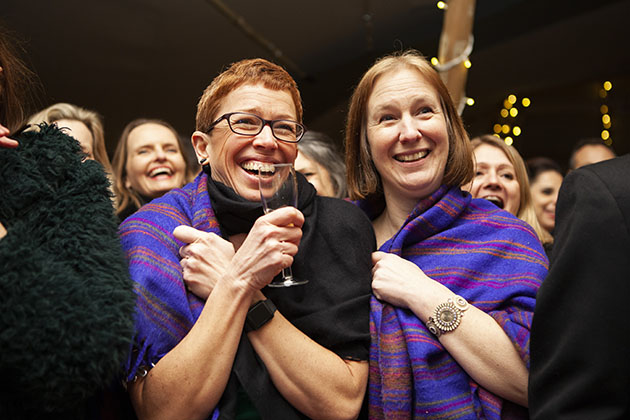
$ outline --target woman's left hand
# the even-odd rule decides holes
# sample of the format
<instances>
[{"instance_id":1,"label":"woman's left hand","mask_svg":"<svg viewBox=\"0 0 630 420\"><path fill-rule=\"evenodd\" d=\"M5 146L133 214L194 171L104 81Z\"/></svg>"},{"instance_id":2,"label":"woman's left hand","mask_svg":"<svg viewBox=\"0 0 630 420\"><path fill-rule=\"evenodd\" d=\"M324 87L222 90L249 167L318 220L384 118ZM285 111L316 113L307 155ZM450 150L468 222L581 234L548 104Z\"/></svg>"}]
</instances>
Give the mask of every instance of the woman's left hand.
<instances>
[{"instance_id":1,"label":"woman's left hand","mask_svg":"<svg viewBox=\"0 0 630 420\"><path fill-rule=\"evenodd\" d=\"M180 262L183 270L183 277L187 288L198 297L205 300L210 294L230 263L235 253L234 247L232 243L213 233L204 232L189 226L182 225L175 228L173 232L175 238L187 244L180 248L179 253L182 258Z\"/></svg>"}]
</instances>

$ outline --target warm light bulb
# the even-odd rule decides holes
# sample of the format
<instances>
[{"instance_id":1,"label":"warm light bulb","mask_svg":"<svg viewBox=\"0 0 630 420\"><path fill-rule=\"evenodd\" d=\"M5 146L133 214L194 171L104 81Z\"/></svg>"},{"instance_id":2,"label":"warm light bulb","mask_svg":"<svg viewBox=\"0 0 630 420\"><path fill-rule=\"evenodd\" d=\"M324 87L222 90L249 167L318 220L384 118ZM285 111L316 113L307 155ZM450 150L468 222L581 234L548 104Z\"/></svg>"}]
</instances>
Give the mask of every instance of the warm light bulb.
<instances>
[{"instance_id":1,"label":"warm light bulb","mask_svg":"<svg viewBox=\"0 0 630 420\"><path fill-rule=\"evenodd\" d=\"M603 140L607 140L610 136L610 134L608 130L603 130L601 133L601 137Z\"/></svg>"},{"instance_id":2,"label":"warm light bulb","mask_svg":"<svg viewBox=\"0 0 630 420\"><path fill-rule=\"evenodd\" d=\"M513 139L509 136L504 139L504 140L507 145L510 146L513 144Z\"/></svg>"},{"instance_id":3,"label":"warm light bulb","mask_svg":"<svg viewBox=\"0 0 630 420\"><path fill-rule=\"evenodd\" d=\"M513 127L512 131L515 136L520 136L521 132L521 128L518 126L514 126L516 127Z\"/></svg>"},{"instance_id":4,"label":"warm light bulb","mask_svg":"<svg viewBox=\"0 0 630 420\"><path fill-rule=\"evenodd\" d=\"M473 106L475 103L474 99L469 97L466 100L466 104L469 106Z\"/></svg>"},{"instance_id":5,"label":"warm light bulb","mask_svg":"<svg viewBox=\"0 0 630 420\"><path fill-rule=\"evenodd\" d=\"M501 109L500 113L501 117L505 118L509 115L509 111L506 109Z\"/></svg>"},{"instance_id":6,"label":"warm light bulb","mask_svg":"<svg viewBox=\"0 0 630 420\"><path fill-rule=\"evenodd\" d=\"M512 103L508 100L510 99L506 99L503 104L506 109L510 109L512 107Z\"/></svg>"},{"instance_id":7,"label":"warm light bulb","mask_svg":"<svg viewBox=\"0 0 630 420\"><path fill-rule=\"evenodd\" d=\"M613 140L612 142L612 138L607 138L609 139L604 140L604 143L608 146L612 146Z\"/></svg>"},{"instance_id":8,"label":"warm light bulb","mask_svg":"<svg viewBox=\"0 0 630 420\"><path fill-rule=\"evenodd\" d=\"M515 95L511 94L510 96L509 94L507 101L508 99L509 103L514 104L516 103L517 99Z\"/></svg>"},{"instance_id":9,"label":"warm light bulb","mask_svg":"<svg viewBox=\"0 0 630 420\"><path fill-rule=\"evenodd\" d=\"M603 126L605 129L609 129L611 128L611 124L609 121L608 123L604 123Z\"/></svg>"},{"instance_id":10,"label":"warm light bulb","mask_svg":"<svg viewBox=\"0 0 630 420\"><path fill-rule=\"evenodd\" d=\"M510 131L510 126L506 124L505 123L502 127L502 131L504 134L508 134Z\"/></svg>"},{"instance_id":11,"label":"warm light bulb","mask_svg":"<svg viewBox=\"0 0 630 420\"><path fill-rule=\"evenodd\" d=\"M602 98L606 98L607 96L607 91L604 89L600 89L599 92L599 96Z\"/></svg>"},{"instance_id":12,"label":"warm light bulb","mask_svg":"<svg viewBox=\"0 0 630 420\"><path fill-rule=\"evenodd\" d=\"M611 120L610 116L608 114L604 114L602 117L602 120L603 124L609 124Z\"/></svg>"},{"instance_id":13,"label":"warm light bulb","mask_svg":"<svg viewBox=\"0 0 630 420\"><path fill-rule=\"evenodd\" d=\"M518 114L518 109L516 108L511 108L509 112L511 117L516 117Z\"/></svg>"},{"instance_id":14,"label":"warm light bulb","mask_svg":"<svg viewBox=\"0 0 630 420\"><path fill-rule=\"evenodd\" d=\"M531 100L528 98L523 98L522 101L522 105L525 107L529 107L531 103Z\"/></svg>"},{"instance_id":15,"label":"warm light bulb","mask_svg":"<svg viewBox=\"0 0 630 420\"><path fill-rule=\"evenodd\" d=\"M464 65L467 69L471 68L472 64L470 60L469 61L468 59L464 61Z\"/></svg>"},{"instance_id":16,"label":"warm light bulb","mask_svg":"<svg viewBox=\"0 0 630 420\"><path fill-rule=\"evenodd\" d=\"M438 1L437 3L437 7L442 10L446 9L447 8L447 4L443 1Z\"/></svg>"},{"instance_id":17,"label":"warm light bulb","mask_svg":"<svg viewBox=\"0 0 630 420\"><path fill-rule=\"evenodd\" d=\"M433 66L437 66L439 63L439 62L438 58L434 57L431 58L431 63Z\"/></svg>"},{"instance_id":18,"label":"warm light bulb","mask_svg":"<svg viewBox=\"0 0 630 420\"><path fill-rule=\"evenodd\" d=\"M607 114L608 112L608 106L604 104L600 108L600 112L603 114Z\"/></svg>"},{"instance_id":19,"label":"warm light bulb","mask_svg":"<svg viewBox=\"0 0 630 420\"><path fill-rule=\"evenodd\" d=\"M493 127L494 134L495 133L500 133L502 129L502 126L499 124L495 124Z\"/></svg>"},{"instance_id":20,"label":"warm light bulb","mask_svg":"<svg viewBox=\"0 0 630 420\"><path fill-rule=\"evenodd\" d=\"M612 89L612 83L609 81L605 81L603 84L603 86L604 90L609 91Z\"/></svg>"}]
</instances>

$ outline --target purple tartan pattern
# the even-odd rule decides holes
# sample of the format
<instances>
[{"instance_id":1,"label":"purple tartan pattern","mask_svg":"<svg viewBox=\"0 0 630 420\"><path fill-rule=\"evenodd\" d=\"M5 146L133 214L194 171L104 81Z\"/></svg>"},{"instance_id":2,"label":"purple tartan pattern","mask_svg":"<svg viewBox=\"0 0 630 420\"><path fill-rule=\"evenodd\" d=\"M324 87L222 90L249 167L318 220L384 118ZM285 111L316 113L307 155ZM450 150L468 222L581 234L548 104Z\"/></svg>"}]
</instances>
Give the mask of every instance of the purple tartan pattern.
<instances>
[{"instance_id":1,"label":"purple tartan pattern","mask_svg":"<svg viewBox=\"0 0 630 420\"><path fill-rule=\"evenodd\" d=\"M471 200L470 195L455 188L442 187L427 199L420 201L399 232L382 246L379 250L396 254L416 264L429 276L493 317L505 331L529 368L529 340L536 293L547 272L548 262L539 240L530 226L484 200ZM370 355L369 411L371 419L527 419L527 410L497 397L474 382L411 311L382 303L373 297L371 303L371 318L370 325L372 340ZM359 202L359 206L370 213L369 203Z\"/></svg>"},{"instance_id":2,"label":"purple tartan pattern","mask_svg":"<svg viewBox=\"0 0 630 420\"><path fill-rule=\"evenodd\" d=\"M134 349L127 363L127 379L132 380L140 366L151 366L172 349L190 330L203 308L203 302L185 290L178 254L178 249L182 244L173 237L172 232L178 225L188 225L200 230L220 234L220 230L211 208L207 188L207 176L202 173L191 183L180 189L176 189L142 207L139 211L124 221L119 230L121 241L126 254L137 297L136 304L136 335L134 339Z\"/></svg>"}]
</instances>

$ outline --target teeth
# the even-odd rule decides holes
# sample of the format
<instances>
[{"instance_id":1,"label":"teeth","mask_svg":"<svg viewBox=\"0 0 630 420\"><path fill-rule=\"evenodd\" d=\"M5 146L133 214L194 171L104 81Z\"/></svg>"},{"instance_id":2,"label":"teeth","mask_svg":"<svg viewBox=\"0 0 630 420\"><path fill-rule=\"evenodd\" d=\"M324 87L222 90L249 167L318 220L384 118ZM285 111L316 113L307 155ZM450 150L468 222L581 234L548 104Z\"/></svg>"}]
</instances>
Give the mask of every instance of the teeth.
<instances>
[{"instance_id":1,"label":"teeth","mask_svg":"<svg viewBox=\"0 0 630 420\"><path fill-rule=\"evenodd\" d=\"M485 200L489 201L496 205L500 208L503 209L504 205L503 201L500 197L494 196L487 196L482 198L487 199Z\"/></svg>"},{"instance_id":2,"label":"teeth","mask_svg":"<svg viewBox=\"0 0 630 420\"><path fill-rule=\"evenodd\" d=\"M171 175L172 174L172 170L169 168L164 167L160 167L152 170L149 174L149 176L154 177L161 174Z\"/></svg>"},{"instance_id":3,"label":"teeth","mask_svg":"<svg viewBox=\"0 0 630 420\"><path fill-rule=\"evenodd\" d=\"M259 169L264 172L273 173L275 172L274 166L271 164L261 162L257 162L249 161L250 162L246 162L241 165L244 170L258 172Z\"/></svg>"},{"instance_id":4,"label":"teeth","mask_svg":"<svg viewBox=\"0 0 630 420\"><path fill-rule=\"evenodd\" d=\"M406 162L418 160L428 155L429 151L424 150L426 151L421 151L413 154L403 155L399 155L395 156L395 159L402 162Z\"/></svg>"}]
</instances>

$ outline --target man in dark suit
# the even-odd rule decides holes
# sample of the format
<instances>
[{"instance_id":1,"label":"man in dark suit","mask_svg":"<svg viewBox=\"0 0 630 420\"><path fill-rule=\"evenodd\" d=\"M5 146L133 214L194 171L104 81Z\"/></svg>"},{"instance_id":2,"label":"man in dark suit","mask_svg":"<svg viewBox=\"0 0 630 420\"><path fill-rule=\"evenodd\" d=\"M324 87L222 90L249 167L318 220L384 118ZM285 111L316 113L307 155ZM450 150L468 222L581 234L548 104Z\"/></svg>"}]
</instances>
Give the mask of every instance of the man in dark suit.
<instances>
[{"instance_id":1,"label":"man in dark suit","mask_svg":"<svg viewBox=\"0 0 630 420\"><path fill-rule=\"evenodd\" d=\"M530 416L532 420L553 419L582 419L587 420L630 419L630 154L573 171L565 178L559 194L556 215L555 240L549 273L538 293L531 334L531 360L529 390Z\"/></svg>"}]
</instances>

